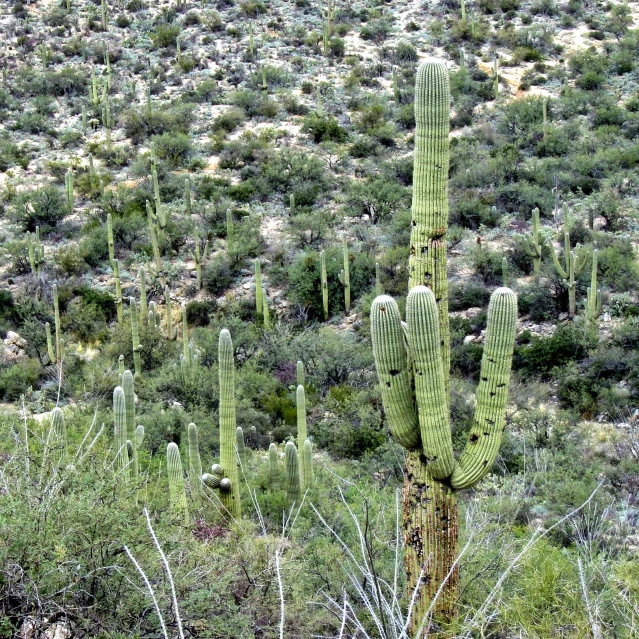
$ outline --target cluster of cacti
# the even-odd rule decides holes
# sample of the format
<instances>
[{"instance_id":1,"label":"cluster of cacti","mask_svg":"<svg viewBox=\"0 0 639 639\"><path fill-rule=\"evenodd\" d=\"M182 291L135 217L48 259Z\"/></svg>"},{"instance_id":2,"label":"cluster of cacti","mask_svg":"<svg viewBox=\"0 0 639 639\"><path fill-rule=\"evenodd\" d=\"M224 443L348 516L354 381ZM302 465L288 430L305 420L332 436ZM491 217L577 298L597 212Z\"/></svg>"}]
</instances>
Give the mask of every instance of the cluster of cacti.
<instances>
[{"instance_id":1,"label":"cluster of cacti","mask_svg":"<svg viewBox=\"0 0 639 639\"><path fill-rule=\"evenodd\" d=\"M299 469L298 452L295 445L292 441L288 441L285 447L286 479L286 489L287 497L292 501L299 500L300 494L300 484Z\"/></svg>"},{"instance_id":2,"label":"cluster of cacti","mask_svg":"<svg viewBox=\"0 0 639 639\"><path fill-rule=\"evenodd\" d=\"M194 232L195 240L195 248L191 258L195 261L196 267L196 277L198 291L202 289L202 264L207 257L209 245L207 238L202 251L200 249L200 239L197 227Z\"/></svg>"},{"instance_id":3,"label":"cluster of cacti","mask_svg":"<svg viewBox=\"0 0 639 639\"><path fill-rule=\"evenodd\" d=\"M26 233L29 261L32 274L37 276L40 275L41 269L44 262L44 247L41 245L39 227L37 225L33 237L30 232Z\"/></svg>"},{"instance_id":4,"label":"cluster of cacti","mask_svg":"<svg viewBox=\"0 0 639 639\"><path fill-rule=\"evenodd\" d=\"M327 277L326 262L325 251L322 250L320 253L320 274L321 282L322 300L324 316L324 320L328 320L329 315L328 296L328 288Z\"/></svg>"},{"instance_id":5,"label":"cluster of cacti","mask_svg":"<svg viewBox=\"0 0 639 639\"><path fill-rule=\"evenodd\" d=\"M199 500L201 493L202 471L202 467L199 449L198 429L195 423L189 423L188 428L188 444L189 466L189 480L190 488L193 499Z\"/></svg>"},{"instance_id":6,"label":"cluster of cacti","mask_svg":"<svg viewBox=\"0 0 639 639\"><path fill-rule=\"evenodd\" d=\"M350 313L350 306L351 302L350 295L350 275L348 246L346 236L343 236L343 268L340 272L339 277L341 283L344 288L345 309L346 313Z\"/></svg>"},{"instance_id":7,"label":"cluster of cacti","mask_svg":"<svg viewBox=\"0 0 639 639\"><path fill-rule=\"evenodd\" d=\"M167 445L167 470L169 490L169 498L172 511L182 520L185 525L189 525L189 516L188 505L185 487L184 474L179 449L176 443L172 442Z\"/></svg>"},{"instance_id":8,"label":"cluster of cacti","mask_svg":"<svg viewBox=\"0 0 639 639\"><path fill-rule=\"evenodd\" d=\"M232 488L231 482L228 478L224 477L224 471L221 465L217 464L212 464L211 473L205 473L202 477L202 482L207 488L220 490L220 494L224 496L230 492Z\"/></svg>"},{"instance_id":9,"label":"cluster of cacti","mask_svg":"<svg viewBox=\"0 0 639 639\"><path fill-rule=\"evenodd\" d=\"M139 326L138 311L135 299L131 296L129 300L132 341L132 348L134 363L135 376L138 377L142 374L141 361L141 348L139 340Z\"/></svg>"},{"instance_id":10,"label":"cluster of cacti","mask_svg":"<svg viewBox=\"0 0 639 639\"><path fill-rule=\"evenodd\" d=\"M230 333L226 328L220 332L218 353L220 398L219 411L220 435L220 462L224 470L225 476L231 483L231 490L221 494L221 501L227 512L233 517L237 519L241 516L241 505L239 487L239 478L237 468L236 437L235 388L234 350Z\"/></svg>"},{"instance_id":11,"label":"cluster of cacti","mask_svg":"<svg viewBox=\"0 0 639 639\"><path fill-rule=\"evenodd\" d=\"M426 60L418 69L415 96L416 131L409 290L404 328L396 301L386 296L376 297L371 310L371 329L374 355L387 419L394 438L407 449L403 512L406 549L407 589L413 605L409 626L412 634L416 633L430 609L433 596L439 591L439 597L433 607L436 615L446 618L454 615L458 580L456 559L458 526L455 491L472 486L490 471L500 445L516 327L516 296L507 288L498 289L491 297L474 422L468 444L458 461L453 454L449 404L450 347L448 321L446 251L445 237L448 219L447 185L449 157L448 139L450 104L447 69L442 62Z\"/></svg>"},{"instance_id":12,"label":"cluster of cacti","mask_svg":"<svg viewBox=\"0 0 639 639\"><path fill-rule=\"evenodd\" d=\"M113 261L113 274L115 285L115 300L117 315L117 320L119 324L122 324L124 315L123 310L123 302L121 285L120 272L119 260L115 259Z\"/></svg>"}]
</instances>

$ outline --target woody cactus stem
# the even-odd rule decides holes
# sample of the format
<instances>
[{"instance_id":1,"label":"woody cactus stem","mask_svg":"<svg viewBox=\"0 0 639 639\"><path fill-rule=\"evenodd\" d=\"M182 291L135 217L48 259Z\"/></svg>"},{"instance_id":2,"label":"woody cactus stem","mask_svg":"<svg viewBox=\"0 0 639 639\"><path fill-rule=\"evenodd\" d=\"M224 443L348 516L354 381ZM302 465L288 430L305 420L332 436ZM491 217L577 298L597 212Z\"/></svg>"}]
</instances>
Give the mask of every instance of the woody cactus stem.
<instances>
[{"instance_id":1,"label":"woody cactus stem","mask_svg":"<svg viewBox=\"0 0 639 639\"><path fill-rule=\"evenodd\" d=\"M113 272L115 284L115 288L116 294L115 300L117 313L117 319L119 324L123 324L123 304L121 284L120 275L119 260L115 259L113 262Z\"/></svg>"},{"instance_id":2,"label":"woody cactus stem","mask_svg":"<svg viewBox=\"0 0 639 639\"><path fill-rule=\"evenodd\" d=\"M113 234L112 217L110 212L107 216L107 235L109 258L109 260L112 266L115 258L114 249L114 238Z\"/></svg>"},{"instance_id":3,"label":"woody cactus stem","mask_svg":"<svg viewBox=\"0 0 639 639\"><path fill-rule=\"evenodd\" d=\"M328 290L327 277L326 262L325 251L322 250L320 254L320 261L322 300L323 305L324 319L328 320L329 313L328 300Z\"/></svg>"},{"instance_id":4,"label":"woody cactus stem","mask_svg":"<svg viewBox=\"0 0 639 639\"><path fill-rule=\"evenodd\" d=\"M256 258L254 262L255 282L255 291L256 309L256 313L258 316L262 314L263 310L263 292L262 287L261 268L261 264L259 258Z\"/></svg>"},{"instance_id":5,"label":"woody cactus stem","mask_svg":"<svg viewBox=\"0 0 639 639\"><path fill-rule=\"evenodd\" d=\"M576 279L580 274L588 261L589 253L587 249L577 244L574 251L570 249L570 238L567 232L564 235L564 266L560 263L552 241L547 242L550 248L552 258L555 268L562 279L564 284L568 289L569 299L569 313L570 317L574 317L576 313Z\"/></svg>"},{"instance_id":6,"label":"woody cactus stem","mask_svg":"<svg viewBox=\"0 0 639 639\"><path fill-rule=\"evenodd\" d=\"M40 241L40 236L39 227L36 226L33 238L29 232L26 233L29 259L32 274L37 276L41 273L41 268L44 263L44 248Z\"/></svg>"},{"instance_id":7,"label":"woody cactus stem","mask_svg":"<svg viewBox=\"0 0 639 639\"><path fill-rule=\"evenodd\" d=\"M403 520L408 599L413 602L408 628L410 636L417 636L436 592L440 594L432 609L437 620L448 621L455 615L459 578L456 563L458 548L458 519L456 491L471 487L490 471L498 451L505 419L505 410L516 326L516 296L510 289L500 288L493 293L488 310L488 322L473 426L468 442L458 461L453 453L449 404L449 351L448 316L441 311L446 299L446 278L444 236L446 220L440 212L447 211L446 184L448 149L447 133L449 108L447 75L443 62L425 61L420 67L417 74L415 177L410 267L410 288L406 309L407 323L403 325L397 304L388 296L377 296L371 308L371 328L373 351L386 415L393 437L407 449L405 480L403 492Z\"/></svg>"},{"instance_id":8,"label":"woody cactus stem","mask_svg":"<svg viewBox=\"0 0 639 639\"><path fill-rule=\"evenodd\" d=\"M541 263L542 249L545 243L545 239L539 235L539 209L535 208L532 213L532 232L524 234L523 239L524 240L523 245L525 251L533 260L533 271L536 283L537 281L538 284L540 267Z\"/></svg>"},{"instance_id":9,"label":"woody cactus stem","mask_svg":"<svg viewBox=\"0 0 639 639\"><path fill-rule=\"evenodd\" d=\"M307 489L312 487L314 483L314 476L312 464L312 445L309 439L305 439L303 446L304 470L304 484Z\"/></svg>"},{"instance_id":10,"label":"woody cactus stem","mask_svg":"<svg viewBox=\"0 0 639 639\"><path fill-rule=\"evenodd\" d=\"M585 309L586 319L595 326L601 313L602 307L602 302L601 291L597 287L598 249L594 248L592 256L591 285L587 290L587 299Z\"/></svg>"},{"instance_id":11,"label":"woody cactus stem","mask_svg":"<svg viewBox=\"0 0 639 639\"><path fill-rule=\"evenodd\" d=\"M289 441L286 445L285 449L286 469L286 489L287 497L292 501L298 500L300 496L300 484L299 471L298 454L297 449L294 443Z\"/></svg>"},{"instance_id":12,"label":"woody cactus stem","mask_svg":"<svg viewBox=\"0 0 639 639\"><path fill-rule=\"evenodd\" d=\"M225 472L225 476L231 481L231 490L221 493L221 501L229 515L238 520L241 515L241 506L237 468L236 439L235 391L234 376L234 351L231 337L227 328L220 331L218 352L219 370L220 404L219 409L220 431L220 462Z\"/></svg>"},{"instance_id":13,"label":"woody cactus stem","mask_svg":"<svg viewBox=\"0 0 639 639\"><path fill-rule=\"evenodd\" d=\"M170 442L167 447L167 470L169 489L170 506L174 513L182 519L185 525L188 525L189 519L188 507L185 489L183 469L179 449L175 442Z\"/></svg>"},{"instance_id":14,"label":"woody cactus stem","mask_svg":"<svg viewBox=\"0 0 639 639\"><path fill-rule=\"evenodd\" d=\"M138 311L135 299L132 297L129 298L132 343L135 377L141 377L141 348L139 340L139 326Z\"/></svg>"},{"instance_id":15,"label":"woody cactus stem","mask_svg":"<svg viewBox=\"0 0 639 639\"><path fill-rule=\"evenodd\" d=\"M189 423L188 428L188 443L189 465L189 480L191 492L194 499L199 499L201 493L202 467L199 449L198 429L195 423Z\"/></svg>"},{"instance_id":16,"label":"woody cactus stem","mask_svg":"<svg viewBox=\"0 0 639 639\"><path fill-rule=\"evenodd\" d=\"M339 278L344 288L345 310L348 315L350 312L351 297L350 284L349 257L347 240L345 236L343 238L343 268L339 274Z\"/></svg>"},{"instance_id":17,"label":"woody cactus stem","mask_svg":"<svg viewBox=\"0 0 639 639\"><path fill-rule=\"evenodd\" d=\"M272 491L279 482L278 450L275 443L271 443L269 447L269 484Z\"/></svg>"},{"instance_id":18,"label":"woody cactus stem","mask_svg":"<svg viewBox=\"0 0 639 639\"><path fill-rule=\"evenodd\" d=\"M125 404L126 439L131 442L129 457L129 461L131 465L130 473L135 479L138 475L138 465L137 450L135 444L136 439L135 432L136 428L135 421L135 402L134 381L133 376L130 370L125 370L123 374L121 383L124 392Z\"/></svg>"},{"instance_id":19,"label":"woody cactus stem","mask_svg":"<svg viewBox=\"0 0 639 639\"><path fill-rule=\"evenodd\" d=\"M129 459L128 458L126 421L126 406L125 393L122 387L118 386L114 389L113 398L114 430L114 445L116 450L115 465L116 471L125 474L128 470Z\"/></svg>"},{"instance_id":20,"label":"woody cactus stem","mask_svg":"<svg viewBox=\"0 0 639 639\"><path fill-rule=\"evenodd\" d=\"M297 440L301 450L307 437L306 406L305 392L304 386L298 385L296 392L297 424ZM300 489L303 493L305 489L305 480L306 476L305 469L305 458L302 453L299 457L299 471Z\"/></svg>"}]
</instances>

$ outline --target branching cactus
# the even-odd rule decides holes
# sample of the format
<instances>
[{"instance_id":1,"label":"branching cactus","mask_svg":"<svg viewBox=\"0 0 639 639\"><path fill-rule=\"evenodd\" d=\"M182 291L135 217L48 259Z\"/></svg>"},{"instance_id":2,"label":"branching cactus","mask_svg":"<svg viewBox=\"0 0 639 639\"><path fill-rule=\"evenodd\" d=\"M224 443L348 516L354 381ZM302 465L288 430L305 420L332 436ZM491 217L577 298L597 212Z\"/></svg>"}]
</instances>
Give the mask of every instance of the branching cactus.
<instances>
[{"instance_id":1,"label":"branching cactus","mask_svg":"<svg viewBox=\"0 0 639 639\"><path fill-rule=\"evenodd\" d=\"M201 493L201 487L202 467L199 449L199 442L197 425L193 423L189 423L188 428L188 443L189 465L189 480L192 497L197 501Z\"/></svg>"},{"instance_id":2,"label":"branching cactus","mask_svg":"<svg viewBox=\"0 0 639 639\"><path fill-rule=\"evenodd\" d=\"M196 266L197 287L200 291L202 287L202 265L207 257L209 246L208 239L206 240L202 252L200 249L200 242L199 233L196 227L195 232L195 248L192 257L195 262Z\"/></svg>"},{"instance_id":3,"label":"branching cactus","mask_svg":"<svg viewBox=\"0 0 639 639\"><path fill-rule=\"evenodd\" d=\"M117 319L119 324L123 324L123 304L121 284L120 273L119 260L114 259L113 264L113 273L115 284L115 288L116 294L115 299L117 314Z\"/></svg>"},{"instance_id":4,"label":"branching cactus","mask_svg":"<svg viewBox=\"0 0 639 639\"><path fill-rule=\"evenodd\" d=\"M268 459L269 467L269 485L271 490L274 490L279 483L279 475L278 452L277 447L275 443L271 443L269 447Z\"/></svg>"},{"instance_id":5,"label":"branching cactus","mask_svg":"<svg viewBox=\"0 0 639 639\"><path fill-rule=\"evenodd\" d=\"M130 370L125 370L123 374L121 383L124 391L125 403L126 437L131 443L132 453L128 454L130 465L130 474L134 479L138 477L138 464L137 449L135 445L136 439L135 410L135 402L134 379Z\"/></svg>"},{"instance_id":6,"label":"branching cactus","mask_svg":"<svg viewBox=\"0 0 639 639\"><path fill-rule=\"evenodd\" d=\"M543 247L545 243L545 238L541 237L539 231L540 227L539 218L539 209L535 208L532 213L532 232L524 234L523 239L524 240L523 245L525 251L533 260L533 271L536 283L537 281L538 284L541 261Z\"/></svg>"},{"instance_id":7,"label":"branching cactus","mask_svg":"<svg viewBox=\"0 0 639 639\"><path fill-rule=\"evenodd\" d=\"M262 287L261 268L261 264L259 258L256 258L254 262L255 284L256 313L258 316L262 314L263 310L263 292Z\"/></svg>"},{"instance_id":8,"label":"branching cactus","mask_svg":"<svg viewBox=\"0 0 639 639\"><path fill-rule=\"evenodd\" d=\"M127 444L126 413L126 408L125 393L122 387L119 386L114 389L113 400L114 428L114 444L116 452L115 459L115 467L116 471L124 476L128 473L128 468L129 462Z\"/></svg>"},{"instance_id":9,"label":"branching cactus","mask_svg":"<svg viewBox=\"0 0 639 639\"><path fill-rule=\"evenodd\" d=\"M321 282L322 300L324 316L325 321L328 320L329 315L328 296L327 272L326 267L326 262L325 251L322 250L320 253L320 272Z\"/></svg>"},{"instance_id":10,"label":"branching cactus","mask_svg":"<svg viewBox=\"0 0 639 639\"><path fill-rule=\"evenodd\" d=\"M132 341L132 347L134 363L135 377L141 377L141 348L139 340L139 323L137 306L134 298L130 296L129 300Z\"/></svg>"},{"instance_id":11,"label":"branching cactus","mask_svg":"<svg viewBox=\"0 0 639 639\"><path fill-rule=\"evenodd\" d=\"M296 392L297 426L297 438L298 444L301 450L307 437L306 406L306 402L304 386L298 385ZM304 466L305 464L305 456L302 454L299 455L299 470L300 488L302 493L306 487L305 482L306 475Z\"/></svg>"},{"instance_id":12,"label":"branching cactus","mask_svg":"<svg viewBox=\"0 0 639 639\"><path fill-rule=\"evenodd\" d=\"M409 626L410 636L415 636L429 610L435 593L441 592L433 608L436 618L447 620L454 616L459 578L456 563L458 548L458 519L456 492L474 485L490 471L499 449L503 429L516 325L517 307L515 294L508 288L497 289L491 297L474 421L468 444L457 461L453 452L449 408L450 342L448 326L445 236L448 218L447 198L449 93L447 70L440 61L425 61L418 69L415 94L416 132L412 228L409 268L410 278L404 326L397 303L389 296L378 296L371 307L371 329L373 350L387 421L393 436L406 450L406 468L403 495L403 519L408 599L414 602Z\"/></svg>"},{"instance_id":13,"label":"branching cactus","mask_svg":"<svg viewBox=\"0 0 639 639\"><path fill-rule=\"evenodd\" d=\"M107 235L109 258L109 263L113 266L115 258L114 240L112 219L111 212L107 216Z\"/></svg>"},{"instance_id":14,"label":"branching cactus","mask_svg":"<svg viewBox=\"0 0 639 639\"><path fill-rule=\"evenodd\" d=\"M591 284L587 290L587 299L585 309L585 314L588 321L594 326L596 326L598 319L601 314L602 306L602 301L601 292L597 287L598 250L599 249L594 248L592 256Z\"/></svg>"},{"instance_id":15,"label":"branching cactus","mask_svg":"<svg viewBox=\"0 0 639 639\"><path fill-rule=\"evenodd\" d=\"M240 462L244 465L246 461L247 454L246 453L246 446L245 446L243 429L240 427L236 427L236 443L237 451Z\"/></svg>"},{"instance_id":16,"label":"branching cactus","mask_svg":"<svg viewBox=\"0 0 639 639\"><path fill-rule=\"evenodd\" d=\"M576 277L578 277L587 263L589 258L589 252L587 248L576 245L574 252L570 247L570 237L568 232L564 232L564 266L560 263L552 241L548 242L553 262L556 270L564 282L564 285L568 288L569 298L569 313L570 317L574 317L576 313Z\"/></svg>"},{"instance_id":17,"label":"branching cactus","mask_svg":"<svg viewBox=\"0 0 639 639\"><path fill-rule=\"evenodd\" d=\"M173 441L167 445L167 469L170 505L171 509L176 515L182 519L185 525L189 525L189 516L182 463L178 446Z\"/></svg>"},{"instance_id":18,"label":"branching cactus","mask_svg":"<svg viewBox=\"0 0 639 639\"><path fill-rule=\"evenodd\" d=\"M286 472L286 492L289 500L294 501L298 500L300 496L300 484L299 471L298 452L294 443L290 441L286 444L285 450Z\"/></svg>"},{"instance_id":19,"label":"branching cactus","mask_svg":"<svg viewBox=\"0 0 639 639\"><path fill-rule=\"evenodd\" d=\"M41 245L39 227L37 225L33 239L29 232L26 233L29 259L32 274L37 276L40 275L41 269L44 262L44 247Z\"/></svg>"},{"instance_id":20,"label":"branching cactus","mask_svg":"<svg viewBox=\"0 0 639 639\"><path fill-rule=\"evenodd\" d=\"M304 485L306 489L311 488L314 484L314 478L312 456L312 444L309 439L305 439L303 446L304 470Z\"/></svg>"},{"instance_id":21,"label":"branching cactus","mask_svg":"<svg viewBox=\"0 0 639 639\"><path fill-rule=\"evenodd\" d=\"M227 328L220 331L218 352L219 370L220 404L219 409L220 431L220 461L226 476L231 482L231 487L230 491L221 492L221 502L231 517L237 519L241 518L241 505L239 487L239 478L237 468L236 438L235 387L234 352L231 336Z\"/></svg>"},{"instance_id":22,"label":"branching cactus","mask_svg":"<svg viewBox=\"0 0 639 639\"><path fill-rule=\"evenodd\" d=\"M350 314L351 295L350 286L349 254L346 236L343 236L343 269L340 271L339 278L344 288L345 308L346 313Z\"/></svg>"}]
</instances>

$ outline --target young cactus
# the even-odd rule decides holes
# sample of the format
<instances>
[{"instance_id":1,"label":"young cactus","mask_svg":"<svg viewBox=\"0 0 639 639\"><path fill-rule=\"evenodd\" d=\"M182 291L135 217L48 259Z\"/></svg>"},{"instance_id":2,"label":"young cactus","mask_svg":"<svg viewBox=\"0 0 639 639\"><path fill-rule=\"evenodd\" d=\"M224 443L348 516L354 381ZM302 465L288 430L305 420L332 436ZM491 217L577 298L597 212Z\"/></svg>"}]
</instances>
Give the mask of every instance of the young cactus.
<instances>
[{"instance_id":1,"label":"young cactus","mask_svg":"<svg viewBox=\"0 0 639 639\"><path fill-rule=\"evenodd\" d=\"M244 439L243 429L240 427L236 427L236 444L238 456L240 461L243 466L246 461L246 449Z\"/></svg>"},{"instance_id":2,"label":"young cactus","mask_svg":"<svg viewBox=\"0 0 639 639\"><path fill-rule=\"evenodd\" d=\"M345 310L347 314L350 314L351 295L350 286L349 257L346 235L343 238L343 269L340 271L339 278L344 288Z\"/></svg>"},{"instance_id":3,"label":"young cactus","mask_svg":"<svg viewBox=\"0 0 639 639\"><path fill-rule=\"evenodd\" d=\"M300 487L299 468L297 448L293 442L288 441L285 448L286 472L286 490L287 496L290 501L295 501L299 500L300 494Z\"/></svg>"},{"instance_id":4,"label":"young cactus","mask_svg":"<svg viewBox=\"0 0 639 639\"><path fill-rule=\"evenodd\" d=\"M304 386L298 385L296 392L297 426L297 439L300 450L302 449L304 442L307 438L306 405ZM303 454L299 454L299 471L300 489L302 493L306 489L305 482L306 475L304 466L305 462L305 458Z\"/></svg>"},{"instance_id":5,"label":"young cactus","mask_svg":"<svg viewBox=\"0 0 639 639\"><path fill-rule=\"evenodd\" d=\"M122 473L124 477L128 474L129 459L128 457L126 417L126 406L125 393L122 387L118 386L114 389L113 398L114 430L114 444L116 452L115 461L115 468L118 473Z\"/></svg>"},{"instance_id":6,"label":"young cactus","mask_svg":"<svg viewBox=\"0 0 639 639\"><path fill-rule=\"evenodd\" d=\"M587 290L587 299L585 309L585 314L587 319L593 326L597 326L597 320L601 314L602 306L602 301L601 292L597 287L598 250L596 247L593 251L592 256L591 285Z\"/></svg>"},{"instance_id":7,"label":"young cactus","mask_svg":"<svg viewBox=\"0 0 639 639\"><path fill-rule=\"evenodd\" d=\"M539 234L540 227L539 220L539 209L535 208L532 213L532 232L524 234L523 239L524 240L523 245L525 251L533 260L533 271L536 283L537 281L538 284L542 253L542 249L545 243L545 238Z\"/></svg>"},{"instance_id":8,"label":"young cactus","mask_svg":"<svg viewBox=\"0 0 639 639\"><path fill-rule=\"evenodd\" d=\"M44 262L44 247L41 245L39 227L36 226L34 235L32 239L31 233L27 232L26 234L30 267L33 275L38 276L40 275L41 269Z\"/></svg>"},{"instance_id":9,"label":"young cactus","mask_svg":"<svg viewBox=\"0 0 639 639\"><path fill-rule=\"evenodd\" d=\"M306 489L311 488L314 483L314 478L312 456L312 444L309 439L305 439L303 446L304 468L304 485Z\"/></svg>"},{"instance_id":10,"label":"young cactus","mask_svg":"<svg viewBox=\"0 0 639 639\"><path fill-rule=\"evenodd\" d=\"M173 441L167 445L167 470L169 489L169 495L171 510L179 517L180 517L185 525L189 525L189 516L182 463L178 446Z\"/></svg>"},{"instance_id":11,"label":"young cactus","mask_svg":"<svg viewBox=\"0 0 639 639\"><path fill-rule=\"evenodd\" d=\"M279 483L279 475L278 452L277 447L275 443L271 443L269 447L268 461L269 465L269 485L271 490L274 490Z\"/></svg>"},{"instance_id":12,"label":"young cactus","mask_svg":"<svg viewBox=\"0 0 639 639\"><path fill-rule=\"evenodd\" d=\"M320 274L321 280L322 300L324 316L325 321L328 320L329 315L328 296L327 272L326 267L326 261L325 252L323 249L320 253Z\"/></svg>"},{"instance_id":13,"label":"young cactus","mask_svg":"<svg viewBox=\"0 0 639 639\"><path fill-rule=\"evenodd\" d=\"M576 314L576 279L580 274L587 263L589 256L588 248L577 245L573 251L570 247L570 238L569 233L564 232L564 266L560 263L552 241L548 242L553 262L556 270L568 289L569 297L569 316L573 318Z\"/></svg>"},{"instance_id":14,"label":"young cactus","mask_svg":"<svg viewBox=\"0 0 639 639\"><path fill-rule=\"evenodd\" d=\"M188 443L189 465L189 480L192 497L196 500L200 498L201 493L202 471L202 467L199 449L199 442L197 425L193 423L189 423L188 428Z\"/></svg>"},{"instance_id":15,"label":"young cactus","mask_svg":"<svg viewBox=\"0 0 639 639\"><path fill-rule=\"evenodd\" d=\"M131 442L131 453L128 454L128 460L130 464L130 473L133 478L137 478L138 474L138 465L137 450L134 443L136 441L135 432L136 428L135 421L135 403L134 380L133 376L130 370L125 370L122 376L121 384L124 392L125 406L126 439Z\"/></svg>"},{"instance_id":16,"label":"young cactus","mask_svg":"<svg viewBox=\"0 0 639 639\"><path fill-rule=\"evenodd\" d=\"M135 299L131 296L129 300L132 343L132 347L134 363L134 369L136 378L138 378L142 375L141 368L141 348L139 340L139 326L138 311Z\"/></svg>"},{"instance_id":17,"label":"young cactus","mask_svg":"<svg viewBox=\"0 0 639 639\"><path fill-rule=\"evenodd\" d=\"M241 518L241 505L239 487L239 477L237 469L236 437L235 391L234 372L234 351L231 337L227 328L220 331L218 352L220 400L219 411L220 433L220 461L226 476L231 482L231 490L221 493L221 502L230 516L236 519Z\"/></svg>"}]
</instances>

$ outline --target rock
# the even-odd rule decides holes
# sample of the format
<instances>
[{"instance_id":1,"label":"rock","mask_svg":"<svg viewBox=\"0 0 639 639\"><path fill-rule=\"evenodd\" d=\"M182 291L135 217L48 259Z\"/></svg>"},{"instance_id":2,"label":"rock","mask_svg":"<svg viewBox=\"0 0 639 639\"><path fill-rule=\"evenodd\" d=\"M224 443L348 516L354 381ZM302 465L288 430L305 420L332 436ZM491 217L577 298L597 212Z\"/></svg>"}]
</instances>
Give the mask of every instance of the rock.
<instances>
[{"instance_id":1,"label":"rock","mask_svg":"<svg viewBox=\"0 0 639 639\"><path fill-rule=\"evenodd\" d=\"M559 321L564 321L568 319L569 315L569 314L564 312L559 314Z\"/></svg>"},{"instance_id":2,"label":"rock","mask_svg":"<svg viewBox=\"0 0 639 639\"><path fill-rule=\"evenodd\" d=\"M482 311L482 309L478 307L471 307L465 311L465 316L469 319L473 319L479 316Z\"/></svg>"},{"instance_id":3,"label":"rock","mask_svg":"<svg viewBox=\"0 0 639 639\"><path fill-rule=\"evenodd\" d=\"M466 344L475 342L476 336L471 334L464 337L463 343Z\"/></svg>"}]
</instances>

